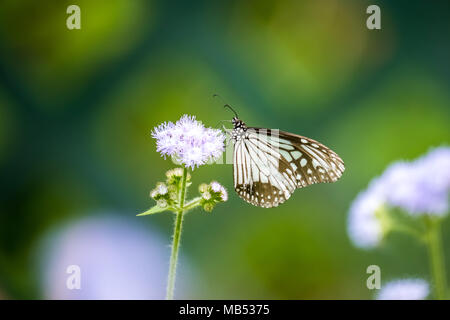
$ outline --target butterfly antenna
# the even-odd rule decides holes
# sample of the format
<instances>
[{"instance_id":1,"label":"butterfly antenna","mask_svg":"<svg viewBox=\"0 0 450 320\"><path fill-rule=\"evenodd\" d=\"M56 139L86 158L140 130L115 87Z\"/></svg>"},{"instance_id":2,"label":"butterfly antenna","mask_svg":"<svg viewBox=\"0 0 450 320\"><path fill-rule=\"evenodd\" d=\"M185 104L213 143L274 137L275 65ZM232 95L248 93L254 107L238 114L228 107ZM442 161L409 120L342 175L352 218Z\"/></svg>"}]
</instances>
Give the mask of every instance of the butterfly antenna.
<instances>
[{"instance_id":1,"label":"butterfly antenna","mask_svg":"<svg viewBox=\"0 0 450 320\"><path fill-rule=\"evenodd\" d=\"M228 108L233 112L237 119L238 118L239 118L237 113L229 104L225 104L224 107L224 108ZM224 101L222 97L217 94L213 94L213 98L218 97L223 101Z\"/></svg>"},{"instance_id":2,"label":"butterfly antenna","mask_svg":"<svg viewBox=\"0 0 450 320\"><path fill-rule=\"evenodd\" d=\"M228 108L235 114L236 118L240 118L239 117L237 113L230 105L226 104L225 103L224 108Z\"/></svg>"}]
</instances>

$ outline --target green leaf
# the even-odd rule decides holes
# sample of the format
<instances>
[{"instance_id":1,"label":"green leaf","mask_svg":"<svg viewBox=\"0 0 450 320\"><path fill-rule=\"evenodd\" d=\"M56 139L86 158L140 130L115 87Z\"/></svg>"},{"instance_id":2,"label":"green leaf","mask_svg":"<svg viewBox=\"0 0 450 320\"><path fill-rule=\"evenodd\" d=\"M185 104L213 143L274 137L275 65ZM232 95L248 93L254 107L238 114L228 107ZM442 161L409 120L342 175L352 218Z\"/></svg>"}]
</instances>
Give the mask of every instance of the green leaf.
<instances>
[{"instance_id":1,"label":"green leaf","mask_svg":"<svg viewBox=\"0 0 450 320\"><path fill-rule=\"evenodd\" d=\"M164 207L164 208L157 206L155 206L146 211L137 215L138 216L143 216L148 215L165 211L171 209L168 207Z\"/></svg>"}]
</instances>

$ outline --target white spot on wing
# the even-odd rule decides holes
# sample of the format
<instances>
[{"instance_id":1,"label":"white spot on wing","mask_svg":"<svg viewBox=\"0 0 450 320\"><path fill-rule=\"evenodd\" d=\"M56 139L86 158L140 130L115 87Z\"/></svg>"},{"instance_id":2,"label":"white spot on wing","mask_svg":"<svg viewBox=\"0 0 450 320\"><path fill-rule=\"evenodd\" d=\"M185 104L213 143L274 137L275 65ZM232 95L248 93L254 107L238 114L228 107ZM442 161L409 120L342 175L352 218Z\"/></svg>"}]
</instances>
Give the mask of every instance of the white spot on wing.
<instances>
[{"instance_id":1,"label":"white spot on wing","mask_svg":"<svg viewBox=\"0 0 450 320\"><path fill-rule=\"evenodd\" d=\"M291 155L287 152L283 150L280 150L281 155L285 158L286 158L287 161L291 162L292 160L292 159Z\"/></svg>"},{"instance_id":2,"label":"white spot on wing","mask_svg":"<svg viewBox=\"0 0 450 320\"><path fill-rule=\"evenodd\" d=\"M304 158L302 158L300 162L301 167L303 167L307 164L307 160Z\"/></svg>"},{"instance_id":3,"label":"white spot on wing","mask_svg":"<svg viewBox=\"0 0 450 320\"><path fill-rule=\"evenodd\" d=\"M302 155L302 153L296 150L296 151L291 152L292 155L295 160L299 159Z\"/></svg>"}]
</instances>

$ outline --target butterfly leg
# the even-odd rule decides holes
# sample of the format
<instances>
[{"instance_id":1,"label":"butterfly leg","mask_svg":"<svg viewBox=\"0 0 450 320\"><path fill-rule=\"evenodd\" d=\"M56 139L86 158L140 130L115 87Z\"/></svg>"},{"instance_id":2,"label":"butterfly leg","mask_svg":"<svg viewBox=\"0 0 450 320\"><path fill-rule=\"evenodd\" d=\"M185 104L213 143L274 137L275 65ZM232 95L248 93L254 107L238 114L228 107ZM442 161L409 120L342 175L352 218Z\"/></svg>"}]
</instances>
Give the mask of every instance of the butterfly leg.
<instances>
[{"instance_id":1,"label":"butterfly leg","mask_svg":"<svg viewBox=\"0 0 450 320\"><path fill-rule=\"evenodd\" d=\"M223 124L223 122L231 122L231 120L221 120L216 124L215 128L217 128L219 125L220 124L222 128L222 129L226 129L225 128Z\"/></svg>"},{"instance_id":2,"label":"butterfly leg","mask_svg":"<svg viewBox=\"0 0 450 320\"><path fill-rule=\"evenodd\" d=\"M225 144L227 147L232 139L230 132L231 131L233 130L228 129L223 125L222 124L222 129L224 132L226 136L226 142Z\"/></svg>"}]
</instances>

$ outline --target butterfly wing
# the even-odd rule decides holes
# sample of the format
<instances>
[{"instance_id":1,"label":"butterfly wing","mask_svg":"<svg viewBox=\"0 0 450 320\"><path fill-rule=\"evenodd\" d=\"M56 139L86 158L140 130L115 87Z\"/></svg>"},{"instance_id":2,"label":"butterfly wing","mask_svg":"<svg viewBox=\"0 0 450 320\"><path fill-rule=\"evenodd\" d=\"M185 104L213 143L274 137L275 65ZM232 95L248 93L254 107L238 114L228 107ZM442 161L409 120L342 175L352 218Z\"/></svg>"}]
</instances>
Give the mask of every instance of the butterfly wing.
<instances>
[{"instance_id":1,"label":"butterfly wing","mask_svg":"<svg viewBox=\"0 0 450 320\"><path fill-rule=\"evenodd\" d=\"M234 186L237 193L242 199L254 205L269 208L275 206L287 200L294 191L296 187L296 183L295 176L292 176L292 168L281 158L279 153L271 152L270 147L266 145L264 141L249 139L243 139L235 143L234 152Z\"/></svg>"},{"instance_id":2,"label":"butterfly wing","mask_svg":"<svg viewBox=\"0 0 450 320\"><path fill-rule=\"evenodd\" d=\"M280 152L290 163L293 169L296 173L298 188L305 187L312 184L325 182L327 183L337 181L342 175L345 169L344 162L334 151L317 141L306 137L282 131L279 134L280 148Z\"/></svg>"},{"instance_id":3,"label":"butterfly wing","mask_svg":"<svg viewBox=\"0 0 450 320\"><path fill-rule=\"evenodd\" d=\"M344 164L341 158L334 152L322 144L312 139L282 131L259 128L248 128L246 137L236 142L234 149L234 186L237 193L242 199L254 205L269 208L280 204L287 200L296 189L320 182L334 182L341 176L344 170Z\"/></svg>"}]
</instances>

